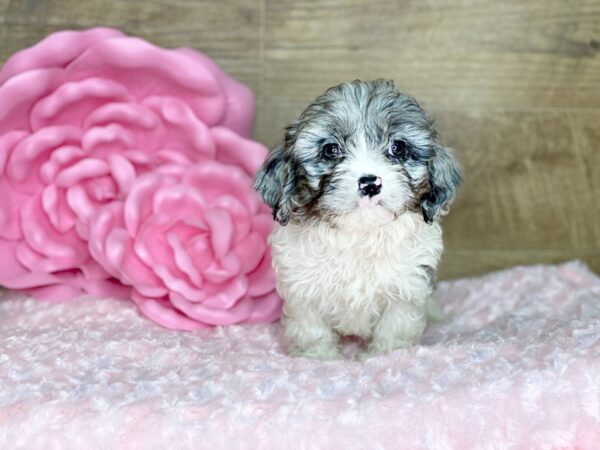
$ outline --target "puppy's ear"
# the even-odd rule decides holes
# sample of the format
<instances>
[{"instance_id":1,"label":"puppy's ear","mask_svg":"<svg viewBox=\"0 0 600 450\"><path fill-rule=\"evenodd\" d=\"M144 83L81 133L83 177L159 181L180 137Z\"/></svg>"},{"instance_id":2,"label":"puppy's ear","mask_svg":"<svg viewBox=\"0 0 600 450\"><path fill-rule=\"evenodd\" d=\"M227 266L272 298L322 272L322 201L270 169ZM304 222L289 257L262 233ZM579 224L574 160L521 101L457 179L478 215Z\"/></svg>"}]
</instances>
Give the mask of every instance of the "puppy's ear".
<instances>
[{"instance_id":1,"label":"puppy's ear","mask_svg":"<svg viewBox=\"0 0 600 450\"><path fill-rule=\"evenodd\" d=\"M283 145L272 150L256 175L254 187L261 196L267 205L271 207L273 211L273 218L282 225L286 225L289 222L291 214L291 199L296 183L296 177L291 164L289 155Z\"/></svg>"},{"instance_id":2,"label":"puppy's ear","mask_svg":"<svg viewBox=\"0 0 600 450\"><path fill-rule=\"evenodd\" d=\"M434 146L434 154L428 165L430 184L429 190L423 196L421 200L421 207L424 220L428 223L432 223L437 218L446 214L450 205L455 200L457 189L462 181L462 175L460 166L450 150L446 149L440 145Z\"/></svg>"}]
</instances>

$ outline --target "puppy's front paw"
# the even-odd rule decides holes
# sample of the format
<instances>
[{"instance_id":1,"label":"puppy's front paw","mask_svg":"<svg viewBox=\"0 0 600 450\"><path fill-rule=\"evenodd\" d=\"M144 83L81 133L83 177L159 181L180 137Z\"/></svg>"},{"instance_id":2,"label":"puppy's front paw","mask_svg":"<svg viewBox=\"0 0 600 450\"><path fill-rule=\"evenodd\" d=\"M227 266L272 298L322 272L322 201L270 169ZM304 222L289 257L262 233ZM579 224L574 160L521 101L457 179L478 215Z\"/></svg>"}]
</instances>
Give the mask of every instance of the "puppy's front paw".
<instances>
[{"instance_id":1,"label":"puppy's front paw","mask_svg":"<svg viewBox=\"0 0 600 450\"><path fill-rule=\"evenodd\" d=\"M338 347L329 345L327 346L322 345L316 346L318 345L305 348L291 348L289 352L290 356L324 360L328 360L343 359L343 355Z\"/></svg>"},{"instance_id":2,"label":"puppy's front paw","mask_svg":"<svg viewBox=\"0 0 600 450\"><path fill-rule=\"evenodd\" d=\"M425 302L396 302L389 307L384 313L376 326L370 342L367 349L369 355L385 354L395 350L409 348L419 342L427 324L425 306Z\"/></svg>"},{"instance_id":3,"label":"puppy's front paw","mask_svg":"<svg viewBox=\"0 0 600 450\"><path fill-rule=\"evenodd\" d=\"M381 340L373 340L368 346L365 352L358 353L357 359L364 360L374 356L387 354L393 351L397 350L410 348L416 344L416 342L408 340L396 340L392 341L388 340L383 341Z\"/></svg>"},{"instance_id":4,"label":"puppy's front paw","mask_svg":"<svg viewBox=\"0 0 600 450\"><path fill-rule=\"evenodd\" d=\"M339 359L343 357L339 345L339 337L328 324L317 314L304 311L300 314L297 310L296 313L284 316L285 335L290 356L294 356L325 360L330 359ZM293 306L288 303L288 314Z\"/></svg>"}]
</instances>

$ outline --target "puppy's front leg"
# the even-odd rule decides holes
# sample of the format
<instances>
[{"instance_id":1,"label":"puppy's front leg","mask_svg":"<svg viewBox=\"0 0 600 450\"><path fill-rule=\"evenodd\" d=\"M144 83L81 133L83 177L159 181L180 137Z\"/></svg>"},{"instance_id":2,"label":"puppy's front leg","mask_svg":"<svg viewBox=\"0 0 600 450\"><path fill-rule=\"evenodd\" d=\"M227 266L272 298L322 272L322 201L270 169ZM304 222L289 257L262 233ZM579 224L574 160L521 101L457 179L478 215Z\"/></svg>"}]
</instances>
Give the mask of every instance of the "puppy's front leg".
<instances>
[{"instance_id":1,"label":"puppy's front leg","mask_svg":"<svg viewBox=\"0 0 600 450\"><path fill-rule=\"evenodd\" d=\"M419 341L427 324L426 304L424 301L418 302L409 302L396 300L387 307L375 327L368 348L368 354L377 354L386 353L397 349L410 347Z\"/></svg>"},{"instance_id":2,"label":"puppy's front leg","mask_svg":"<svg viewBox=\"0 0 600 450\"><path fill-rule=\"evenodd\" d=\"M290 355L319 359L337 359L343 357L339 347L339 336L326 322L323 318L311 311L300 308L296 309L289 302L285 304L283 321Z\"/></svg>"}]
</instances>

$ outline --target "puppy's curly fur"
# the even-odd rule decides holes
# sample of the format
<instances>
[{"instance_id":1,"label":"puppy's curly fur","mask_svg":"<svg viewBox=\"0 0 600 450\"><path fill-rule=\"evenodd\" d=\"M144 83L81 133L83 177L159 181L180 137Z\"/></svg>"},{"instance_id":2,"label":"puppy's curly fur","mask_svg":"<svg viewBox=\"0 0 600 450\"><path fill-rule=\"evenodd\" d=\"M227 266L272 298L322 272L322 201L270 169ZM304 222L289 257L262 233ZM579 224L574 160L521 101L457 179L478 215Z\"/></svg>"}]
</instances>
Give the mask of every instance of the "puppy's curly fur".
<instances>
[{"instance_id":1,"label":"puppy's curly fur","mask_svg":"<svg viewBox=\"0 0 600 450\"><path fill-rule=\"evenodd\" d=\"M398 92L390 81L362 82L358 80L332 87L314 101L286 131L284 143L272 151L257 176L255 186L279 222L271 236L272 251L278 289L284 300L284 322L291 353L316 358L340 357L339 336L359 335L367 341L369 353L380 353L408 346L419 340L427 323L427 307L437 266L443 249L439 219L447 212L461 181L460 169L451 152L440 144L432 121L414 99Z\"/></svg>"}]
</instances>

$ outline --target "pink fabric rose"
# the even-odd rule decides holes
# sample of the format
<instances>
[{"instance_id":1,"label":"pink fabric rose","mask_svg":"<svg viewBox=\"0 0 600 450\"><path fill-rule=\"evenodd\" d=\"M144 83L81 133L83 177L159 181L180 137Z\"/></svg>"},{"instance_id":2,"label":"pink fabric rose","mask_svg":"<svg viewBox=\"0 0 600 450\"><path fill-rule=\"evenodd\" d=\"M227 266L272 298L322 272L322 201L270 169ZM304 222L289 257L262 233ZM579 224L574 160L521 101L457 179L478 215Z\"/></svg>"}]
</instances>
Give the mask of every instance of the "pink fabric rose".
<instances>
[{"instance_id":1,"label":"pink fabric rose","mask_svg":"<svg viewBox=\"0 0 600 450\"><path fill-rule=\"evenodd\" d=\"M124 201L112 203L102 208L91 222L89 240L91 254L110 273L134 289L133 298L144 314L167 328L190 330L209 325L224 325L243 322L268 322L277 319L281 312L281 301L275 291L275 280L266 240L274 224L269 211L251 187L253 178L239 168L214 161L208 161L194 166L168 165L136 179Z\"/></svg>"},{"instance_id":2,"label":"pink fabric rose","mask_svg":"<svg viewBox=\"0 0 600 450\"><path fill-rule=\"evenodd\" d=\"M137 177L166 163L189 163L213 159L237 164L252 174L267 152L262 145L240 137L249 135L253 121L254 102L250 90L224 74L208 57L190 49L166 50L111 29L99 28L81 32L70 31L55 33L34 46L18 53L8 60L0 72L0 195L3 200L0 206L0 285L29 292L40 299L64 300L86 292L98 295L127 296L129 292L90 257L87 242L89 235L88 223L98 207L127 197Z\"/></svg>"}]
</instances>

